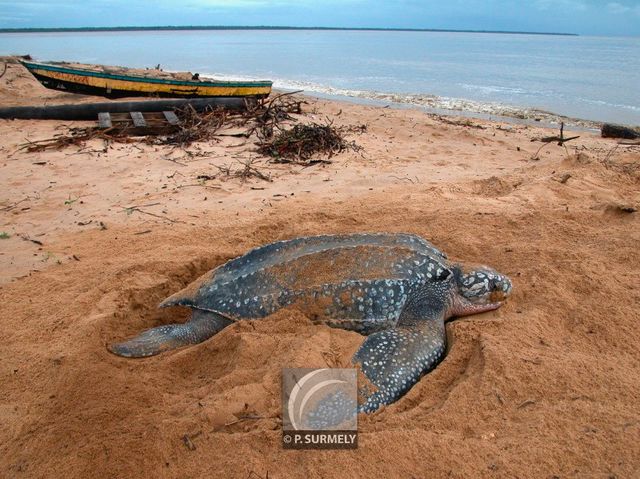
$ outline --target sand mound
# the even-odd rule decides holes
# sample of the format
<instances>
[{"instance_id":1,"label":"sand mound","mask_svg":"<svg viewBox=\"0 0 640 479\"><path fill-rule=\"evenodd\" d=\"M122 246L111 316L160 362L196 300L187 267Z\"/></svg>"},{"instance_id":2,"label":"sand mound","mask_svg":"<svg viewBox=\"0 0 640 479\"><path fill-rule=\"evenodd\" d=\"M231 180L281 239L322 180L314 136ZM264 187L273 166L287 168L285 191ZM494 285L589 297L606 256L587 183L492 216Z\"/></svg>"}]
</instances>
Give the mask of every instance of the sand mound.
<instances>
[{"instance_id":1,"label":"sand mound","mask_svg":"<svg viewBox=\"0 0 640 479\"><path fill-rule=\"evenodd\" d=\"M490 197L499 197L508 195L512 192L521 184L521 180L511 180L504 178L499 178L495 176L492 176L486 179L478 180L475 183L475 192L480 195Z\"/></svg>"}]
</instances>

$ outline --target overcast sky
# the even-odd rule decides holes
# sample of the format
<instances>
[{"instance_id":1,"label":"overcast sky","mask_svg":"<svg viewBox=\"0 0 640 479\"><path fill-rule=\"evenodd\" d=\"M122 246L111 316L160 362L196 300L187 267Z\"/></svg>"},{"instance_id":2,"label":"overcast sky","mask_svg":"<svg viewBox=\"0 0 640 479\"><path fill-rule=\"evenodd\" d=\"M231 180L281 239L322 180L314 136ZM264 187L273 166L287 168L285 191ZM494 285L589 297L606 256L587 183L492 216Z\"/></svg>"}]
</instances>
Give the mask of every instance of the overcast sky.
<instances>
[{"instance_id":1,"label":"overcast sky","mask_svg":"<svg viewBox=\"0 0 640 479\"><path fill-rule=\"evenodd\" d=\"M363 0L148 0L0 0L0 27L58 27L188 25L261 25L416 28L537 31L605 35L640 35L640 0L601 1L597 0L389 0L385 1Z\"/></svg>"}]
</instances>

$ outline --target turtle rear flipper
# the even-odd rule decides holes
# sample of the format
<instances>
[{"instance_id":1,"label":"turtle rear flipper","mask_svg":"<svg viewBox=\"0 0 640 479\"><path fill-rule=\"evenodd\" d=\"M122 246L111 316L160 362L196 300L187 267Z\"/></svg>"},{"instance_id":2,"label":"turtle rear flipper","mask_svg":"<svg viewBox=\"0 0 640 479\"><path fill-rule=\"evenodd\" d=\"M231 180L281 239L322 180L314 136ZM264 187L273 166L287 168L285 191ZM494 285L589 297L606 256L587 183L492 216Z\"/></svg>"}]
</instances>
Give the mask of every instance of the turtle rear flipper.
<instances>
[{"instance_id":1,"label":"turtle rear flipper","mask_svg":"<svg viewBox=\"0 0 640 479\"><path fill-rule=\"evenodd\" d=\"M208 339L233 322L216 313L201 310L193 309L191 320L183 324L170 324L152 328L129 340L124 342L108 346L109 350L116 355L135 358L152 356L163 352L202 342Z\"/></svg>"},{"instance_id":2,"label":"turtle rear flipper","mask_svg":"<svg viewBox=\"0 0 640 479\"><path fill-rule=\"evenodd\" d=\"M383 405L391 404L403 395L426 373L433 369L441 360L445 351L446 336L443 321L434 319L422 321L369 335L354 356L352 362L359 371L358 411L366 413L374 412Z\"/></svg>"}]
</instances>

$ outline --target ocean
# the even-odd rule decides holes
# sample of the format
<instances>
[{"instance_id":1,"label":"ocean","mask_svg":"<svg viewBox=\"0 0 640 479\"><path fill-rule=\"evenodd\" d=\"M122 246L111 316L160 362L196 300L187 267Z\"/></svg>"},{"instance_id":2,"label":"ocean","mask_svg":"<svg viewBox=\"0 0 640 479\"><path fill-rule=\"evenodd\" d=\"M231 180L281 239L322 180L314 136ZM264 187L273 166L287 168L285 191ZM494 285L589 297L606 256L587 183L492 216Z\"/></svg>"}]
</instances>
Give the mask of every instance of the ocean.
<instances>
[{"instance_id":1,"label":"ocean","mask_svg":"<svg viewBox=\"0 0 640 479\"><path fill-rule=\"evenodd\" d=\"M203 76L245 79L272 79L276 88L300 90L321 96L351 97L366 101L415 105L436 111L445 110L474 112L487 116L507 116L519 118L539 118L548 112L573 118L640 125L640 38L431 32L290 30L204 30L184 31L25 33L0 33L0 55L29 54L39 60L61 60L135 67L153 67L159 63L165 70L198 72Z\"/></svg>"}]
</instances>

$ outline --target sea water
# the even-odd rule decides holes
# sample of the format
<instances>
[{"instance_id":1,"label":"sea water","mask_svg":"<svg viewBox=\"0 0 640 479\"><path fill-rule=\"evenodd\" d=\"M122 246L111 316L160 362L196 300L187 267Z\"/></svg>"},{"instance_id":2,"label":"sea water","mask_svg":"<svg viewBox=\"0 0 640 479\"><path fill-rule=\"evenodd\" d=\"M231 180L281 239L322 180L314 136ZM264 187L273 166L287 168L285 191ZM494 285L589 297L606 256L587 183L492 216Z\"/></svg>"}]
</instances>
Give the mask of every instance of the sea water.
<instances>
[{"instance_id":1,"label":"sea water","mask_svg":"<svg viewBox=\"0 0 640 479\"><path fill-rule=\"evenodd\" d=\"M344 96L417 105L438 109L462 110L519 117L535 117L541 110L576 118L640 125L640 38L466 33L379 31L271 30L201 30L194 31L92 32L70 33L20 33L0 34L0 54L30 54L38 60L60 60L134 67L154 67L158 64L166 70L195 72L225 79L272 79L276 88L304 90L311 93Z\"/></svg>"}]
</instances>

